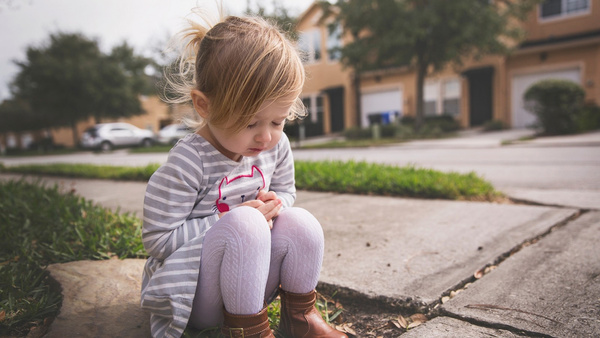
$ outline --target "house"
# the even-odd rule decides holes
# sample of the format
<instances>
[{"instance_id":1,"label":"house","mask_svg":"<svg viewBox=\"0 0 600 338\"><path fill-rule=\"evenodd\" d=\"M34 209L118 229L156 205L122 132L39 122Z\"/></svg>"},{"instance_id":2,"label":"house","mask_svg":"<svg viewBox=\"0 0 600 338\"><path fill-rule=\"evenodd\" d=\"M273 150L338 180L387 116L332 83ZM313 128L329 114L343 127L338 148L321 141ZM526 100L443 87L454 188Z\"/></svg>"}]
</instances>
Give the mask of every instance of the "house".
<instances>
[{"instance_id":1,"label":"house","mask_svg":"<svg viewBox=\"0 0 600 338\"><path fill-rule=\"evenodd\" d=\"M600 105L600 0L546 0L530 12L523 24L526 34L525 40L509 56L487 56L477 61L468 61L459 69L452 67L427 77L424 87L425 115L452 114L465 128L479 126L493 120L500 121L512 128L525 128L535 122L535 117L524 108L522 96L529 86L542 79L555 78L571 80L581 85L586 91L586 102ZM307 134L332 133L351 127L366 127L374 122L387 121L400 116L415 115L415 72L408 67L368 72L361 75L359 88L355 89L352 70L343 68L337 55L329 50L344 43L335 32L331 34L327 26L334 18L323 18L323 11L316 1L300 17L297 27L300 34L299 48L304 51L307 77L302 97L310 113L306 120ZM360 117L355 108L356 95L360 95Z\"/></svg>"}]
</instances>

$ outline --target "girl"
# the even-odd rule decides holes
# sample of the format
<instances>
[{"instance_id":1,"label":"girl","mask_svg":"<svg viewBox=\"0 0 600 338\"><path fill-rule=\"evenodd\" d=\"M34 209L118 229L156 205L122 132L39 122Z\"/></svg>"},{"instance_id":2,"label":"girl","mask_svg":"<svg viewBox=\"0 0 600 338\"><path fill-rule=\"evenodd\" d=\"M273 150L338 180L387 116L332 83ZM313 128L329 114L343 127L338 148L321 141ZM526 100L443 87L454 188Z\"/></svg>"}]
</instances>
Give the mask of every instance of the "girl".
<instances>
[{"instance_id":1,"label":"girl","mask_svg":"<svg viewBox=\"0 0 600 338\"><path fill-rule=\"evenodd\" d=\"M291 207L295 199L294 166L289 142L283 131L284 122L303 115L304 108L299 98L305 77L301 60L295 48L276 28L259 18L243 18L230 16L209 29L194 23L183 35L187 44L181 57L176 79L169 83L183 95L171 100L177 102L191 101L201 122L187 122L197 130L183 139L171 150L167 162L156 171L148 183L144 205L143 243L150 256L144 268L141 305L151 312L151 331L153 336L180 336L188 324L199 329L221 325L223 335L230 337L274 337L268 322L266 306L279 293L281 297L281 321L279 329L284 335L294 337L347 337L325 323L315 308L315 292L323 257L323 234L320 224L308 211Z\"/></svg>"}]
</instances>

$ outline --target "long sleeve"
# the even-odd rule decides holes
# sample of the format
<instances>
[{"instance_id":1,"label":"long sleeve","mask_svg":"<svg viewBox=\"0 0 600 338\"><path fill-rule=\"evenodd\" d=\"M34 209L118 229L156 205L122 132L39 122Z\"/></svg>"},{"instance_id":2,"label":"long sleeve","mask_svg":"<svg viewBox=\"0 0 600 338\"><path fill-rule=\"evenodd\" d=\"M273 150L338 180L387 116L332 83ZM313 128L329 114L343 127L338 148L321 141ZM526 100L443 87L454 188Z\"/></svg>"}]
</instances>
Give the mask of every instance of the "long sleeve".
<instances>
[{"instance_id":1,"label":"long sleeve","mask_svg":"<svg viewBox=\"0 0 600 338\"><path fill-rule=\"evenodd\" d=\"M294 162L290 144L287 137L284 133L281 140L278 145L279 149L275 170L272 177L270 188L270 190L276 192L278 197L282 202L284 207L290 207L294 204L296 197Z\"/></svg>"},{"instance_id":2,"label":"long sleeve","mask_svg":"<svg viewBox=\"0 0 600 338\"><path fill-rule=\"evenodd\" d=\"M174 148L169 155L167 162L156 171L149 180L145 196L143 216L143 227L142 238L145 249L151 256L162 260L168 257L176 250L191 239L200 235L219 219L217 215L212 215L200 218L190 218L203 183L203 174L202 163L191 159L198 159L197 150L183 143L182 145Z\"/></svg>"}]
</instances>

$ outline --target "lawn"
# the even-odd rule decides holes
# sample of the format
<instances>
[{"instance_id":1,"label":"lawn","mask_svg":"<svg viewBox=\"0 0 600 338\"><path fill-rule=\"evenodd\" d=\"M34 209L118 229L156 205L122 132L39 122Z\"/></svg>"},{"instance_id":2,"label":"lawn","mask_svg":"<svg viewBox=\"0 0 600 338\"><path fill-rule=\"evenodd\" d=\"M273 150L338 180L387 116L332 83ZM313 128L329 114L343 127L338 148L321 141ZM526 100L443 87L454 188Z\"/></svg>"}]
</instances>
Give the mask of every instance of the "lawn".
<instances>
[{"instance_id":1,"label":"lawn","mask_svg":"<svg viewBox=\"0 0 600 338\"><path fill-rule=\"evenodd\" d=\"M0 270L0 336L25 336L31 327L43 326L45 319L56 314L61 304L61 293L53 284L44 268L49 264L88 259L105 259L116 256L120 258L139 258L147 256L141 242L141 221L136 217L126 214L119 214L95 205L91 202L73 194L61 194L56 187L44 187L37 183L27 183L23 181L0 182Z\"/></svg>"}]
</instances>

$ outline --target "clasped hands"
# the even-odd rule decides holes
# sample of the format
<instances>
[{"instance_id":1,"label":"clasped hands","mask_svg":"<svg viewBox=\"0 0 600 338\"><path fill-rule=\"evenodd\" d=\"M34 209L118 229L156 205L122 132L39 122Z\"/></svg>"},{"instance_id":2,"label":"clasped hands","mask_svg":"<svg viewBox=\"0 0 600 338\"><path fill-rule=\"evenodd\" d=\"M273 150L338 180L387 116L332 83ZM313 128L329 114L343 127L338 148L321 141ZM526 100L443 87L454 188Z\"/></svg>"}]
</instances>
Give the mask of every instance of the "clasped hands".
<instances>
[{"instance_id":1,"label":"clasped hands","mask_svg":"<svg viewBox=\"0 0 600 338\"><path fill-rule=\"evenodd\" d=\"M273 227L273 219L278 216L282 208L282 204L281 200L277 198L277 194L275 192L271 191L260 190L257 195L256 199L247 201L238 206L247 206L255 208L263 214L271 230ZM224 215L222 213L220 216Z\"/></svg>"}]
</instances>

